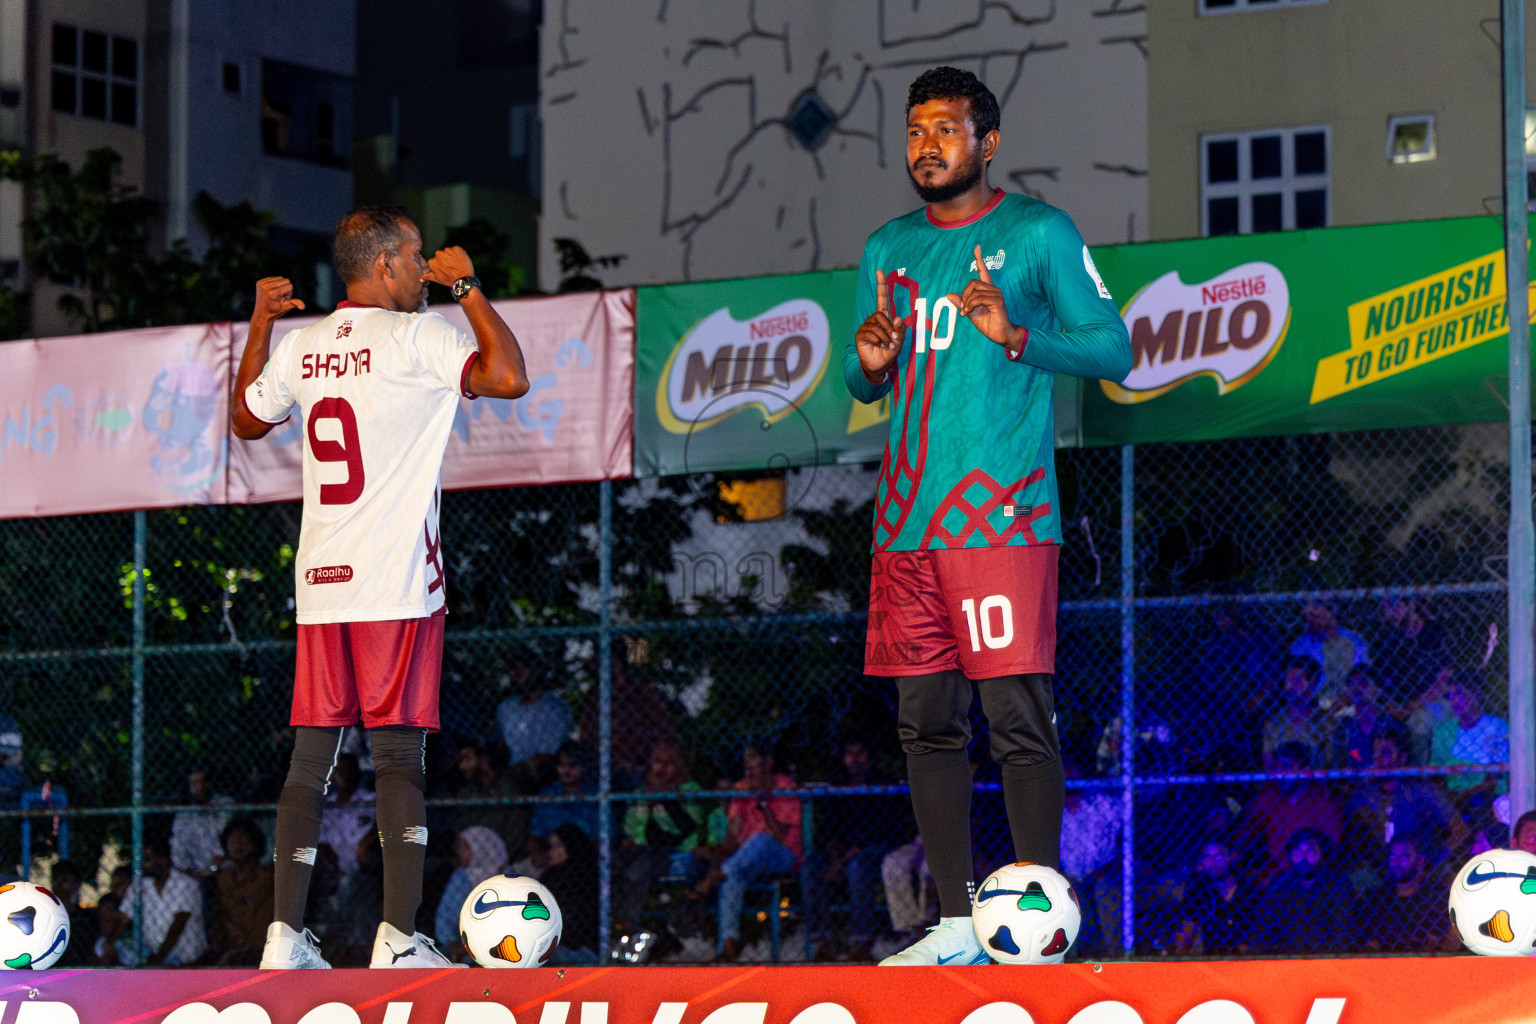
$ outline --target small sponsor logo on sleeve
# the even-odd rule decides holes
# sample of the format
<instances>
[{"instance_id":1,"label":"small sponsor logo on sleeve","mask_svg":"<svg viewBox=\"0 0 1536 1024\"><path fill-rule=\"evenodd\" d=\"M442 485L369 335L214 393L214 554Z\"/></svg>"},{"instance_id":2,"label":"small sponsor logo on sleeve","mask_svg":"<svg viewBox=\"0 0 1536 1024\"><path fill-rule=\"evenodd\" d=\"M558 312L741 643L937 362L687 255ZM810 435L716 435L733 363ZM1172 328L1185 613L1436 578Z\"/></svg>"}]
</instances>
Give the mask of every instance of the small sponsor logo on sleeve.
<instances>
[{"instance_id":1,"label":"small sponsor logo on sleeve","mask_svg":"<svg viewBox=\"0 0 1536 1024\"><path fill-rule=\"evenodd\" d=\"M353 577L353 568L348 565L340 565L311 568L305 571L305 581L307 585L313 585L329 583L343 583L351 581Z\"/></svg>"}]
</instances>

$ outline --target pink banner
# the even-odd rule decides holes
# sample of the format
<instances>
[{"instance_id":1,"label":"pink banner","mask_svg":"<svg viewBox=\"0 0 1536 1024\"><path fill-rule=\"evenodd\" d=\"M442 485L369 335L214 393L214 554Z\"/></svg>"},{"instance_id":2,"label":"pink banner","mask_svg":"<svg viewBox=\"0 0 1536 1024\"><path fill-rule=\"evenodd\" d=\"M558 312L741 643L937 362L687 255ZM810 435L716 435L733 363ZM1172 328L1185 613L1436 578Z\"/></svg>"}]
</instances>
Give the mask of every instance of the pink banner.
<instances>
[{"instance_id":1,"label":"pink banner","mask_svg":"<svg viewBox=\"0 0 1536 1024\"><path fill-rule=\"evenodd\" d=\"M52 515L223 502L226 498L230 325L209 324L0 344L0 518Z\"/></svg>"},{"instance_id":2,"label":"pink banner","mask_svg":"<svg viewBox=\"0 0 1536 1024\"><path fill-rule=\"evenodd\" d=\"M247 325L220 323L0 344L0 519L198 504L247 503L299 499L301 426L297 415L258 442L239 442L228 432L228 397ZM618 478L631 476L635 299L633 289L499 302L495 305L520 339L532 387L517 401L489 399L461 402L445 458L442 481L448 490ZM452 305L437 310L468 332L460 308ZM282 320L276 336L318 318Z\"/></svg>"},{"instance_id":3,"label":"pink banner","mask_svg":"<svg viewBox=\"0 0 1536 1024\"><path fill-rule=\"evenodd\" d=\"M1536 959L1444 957L1234 962L1206 961L884 969L868 966L605 967L572 969L395 971L107 970L16 972L0 978L0 1016L6 1024L578 1024L1081 1024L1527 1024L1536 1005Z\"/></svg>"},{"instance_id":4,"label":"pink banner","mask_svg":"<svg viewBox=\"0 0 1536 1024\"><path fill-rule=\"evenodd\" d=\"M445 456L442 479L447 490L618 478L630 476L633 408L634 291L626 290L496 302L495 306L519 339L531 384L530 392L519 400L481 399L461 402ZM302 429L297 413L262 440L249 442L232 439L228 501L242 503L298 499L301 494L300 468ZM274 331L274 342L290 330L315 322L315 318L284 318ZM457 304L434 308L469 334L468 324ZM234 349L242 352L246 325L236 324Z\"/></svg>"}]
</instances>

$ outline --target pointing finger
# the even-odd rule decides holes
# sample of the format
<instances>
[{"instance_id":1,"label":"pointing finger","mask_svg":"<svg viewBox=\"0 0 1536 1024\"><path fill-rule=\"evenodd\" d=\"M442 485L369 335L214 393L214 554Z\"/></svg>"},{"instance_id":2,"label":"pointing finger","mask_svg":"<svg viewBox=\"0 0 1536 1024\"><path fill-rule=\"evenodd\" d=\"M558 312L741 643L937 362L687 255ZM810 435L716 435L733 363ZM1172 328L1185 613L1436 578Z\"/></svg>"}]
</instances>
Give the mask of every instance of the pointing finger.
<instances>
[{"instance_id":1,"label":"pointing finger","mask_svg":"<svg viewBox=\"0 0 1536 1024\"><path fill-rule=\"evenodd\" d=\"M992 280L989 268L986 266L980 245L975 246L975 254L977 271L979 279L988 284L992 284Z\"/></svg>"},{"instance_id":2,"label":"pointing finger","mask_svg":"<svg viewBox=\"0 0 1536 1024\"><path fill-rule=\"evenodd\" d=\"M877 312L884 313L888 312L888 301L887 292L885 286L885 276L883 271L876 269L876 276L877 306Z\"/></svg>"}]
</instances>

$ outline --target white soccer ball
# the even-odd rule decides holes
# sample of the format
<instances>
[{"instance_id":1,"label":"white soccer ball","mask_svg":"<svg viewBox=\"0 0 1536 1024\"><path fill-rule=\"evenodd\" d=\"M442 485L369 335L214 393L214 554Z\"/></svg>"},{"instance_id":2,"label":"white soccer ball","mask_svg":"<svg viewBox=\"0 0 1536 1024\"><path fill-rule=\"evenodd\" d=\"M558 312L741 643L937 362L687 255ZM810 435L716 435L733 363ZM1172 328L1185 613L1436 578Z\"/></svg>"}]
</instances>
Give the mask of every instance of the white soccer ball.
<instances>
[{"instance_id":1,"label":"white soccer ball","mask_svg":"<svg viewBox=\"0 0 1536 1024\"><path fill-rule=\"evenodd\" d=\"M1081 914L1076 894L1068 880L1054 869L1034 863L1022 862L1003 866L988 876L976 890L972 908L973 925L978 941L995 962L1011 964L1060 964L1079 933Z\"/></svg>"},{"instance_id":2,"label":"white soccer ball","mask_svg":"<svg viewBox=\"0 0 1536 1024\"><path fill-rule=\"evenodd\" d=\"M0 886L0 963L6 969L46 969L58 961L65 951L70 937L69 917L63 902L48 889L30 882L15 882Z\"/></svg>"},{"instance_id":3,"label":"white soccer ball","mask_svg":"<svg viewBox=\"0 0 1536 1024\"><path fill-rule=\"evenodd\" d=\"M1449 910L1452 922L1463 944L1474 953L1491 956L1514 956L1536 954L1536 855L1517 850L1495 849L1473 856L1460 870L1450 885Z\"/></svg>"},{"instance_id":4,"label":"white soccer ball","mask_svg":"<svg viewBox=\"0 0 1536 1024\"><path fill-rule=\"evenodd\" d=\"M559 942L562 926L561 911L554 897L548 889L533 878L503 874L494 876L476 886L464 903L460 916L461 941L477 963L489 968L520 968L537 967L546 963Z\"/></svg>"}]
</instances>

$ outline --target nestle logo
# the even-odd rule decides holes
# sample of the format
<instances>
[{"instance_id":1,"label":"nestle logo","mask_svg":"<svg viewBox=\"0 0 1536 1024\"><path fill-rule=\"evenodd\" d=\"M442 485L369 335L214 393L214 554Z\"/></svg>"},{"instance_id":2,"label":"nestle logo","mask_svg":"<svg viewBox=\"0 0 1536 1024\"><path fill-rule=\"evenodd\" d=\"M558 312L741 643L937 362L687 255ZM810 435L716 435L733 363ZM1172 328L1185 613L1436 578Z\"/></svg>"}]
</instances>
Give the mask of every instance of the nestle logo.
<instances>
[{"instance_id":1,"label":"nestle logo","mask_svg":"<svg viewBox=\"0 0 1536 1024\"><path fill-rule=\"evenodd\" d=\"M1265 295L1266 289L1263 274L1248 278L1229 280L1201 286L1202 305L1208 305L1230 302Z\"/></svg>"},{"instance_id":2,"label":"nestle logo","mask_svg":"<svg viewBox=\"0 0 1536 1024\"><path fill-rule=\"evenodd\" d=\"M329 566L308 569L305 573L305 581L307 585L349 582L353 577L353 568L347 565Z\"/></svg>"}]
</instances>

